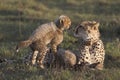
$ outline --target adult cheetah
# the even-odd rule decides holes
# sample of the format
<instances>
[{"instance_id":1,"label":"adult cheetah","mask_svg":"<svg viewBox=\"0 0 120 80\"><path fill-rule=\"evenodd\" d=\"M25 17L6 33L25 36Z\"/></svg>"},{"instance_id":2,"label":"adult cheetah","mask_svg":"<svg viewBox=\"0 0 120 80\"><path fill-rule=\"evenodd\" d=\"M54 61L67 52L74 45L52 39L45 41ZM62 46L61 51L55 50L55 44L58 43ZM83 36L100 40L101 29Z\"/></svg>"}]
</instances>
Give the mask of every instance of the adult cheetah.
<instances>
[{"instance_id":1,"label":"adult cheetah","mask_svg":"<svg viewBox=\"0 0 120 80\"><path fill-rule=\"evenodd\" d=\"M79 24L78 25L75 30L74 35L74 36L79 38L80 42L79 49L80 49L79 60L78 64L80 64L84 63L88 65L90 65L90 67L93 67L97 69L102 70L103 68L104 60L105 56L105 52L103 43L101 39L100 38L100 33L98 28L100 24L98 23L100 22L92 21L84 21Z\"/></svg>"}]
</instances>

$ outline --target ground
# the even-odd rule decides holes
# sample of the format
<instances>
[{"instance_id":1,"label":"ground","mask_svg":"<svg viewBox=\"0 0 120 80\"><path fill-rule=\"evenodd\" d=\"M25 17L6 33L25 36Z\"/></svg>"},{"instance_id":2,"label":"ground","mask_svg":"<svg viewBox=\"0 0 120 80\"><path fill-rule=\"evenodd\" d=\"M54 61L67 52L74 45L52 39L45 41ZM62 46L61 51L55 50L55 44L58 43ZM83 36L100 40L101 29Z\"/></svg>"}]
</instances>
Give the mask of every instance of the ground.
<instances>
[{"instance_id":1,"label":"ground","mask_svg":"<svg viewBox=\"0 0 120 80\"><path fill-rule=\"evenodd\" d=\"M120 0L90 0L59 0L61 1L55 0L19 0L21 1L15 0L0 0L0 57L3 57L9 59L14 59L18 60L18 62L14 62L14 64L1 64L0 67L0 80L34 80L65 80L119 80L120 72L120 39L119 41L120 35L120 8L119 10L120 4ZM22 40L25 40L32 32L38 26L43 23L49 22L55 20L60 14L65 14L69 16L72 20L72 24L71 29L64 33L65 35L63 43L59 46L66 49L70 49L74 51L77 51L78 43L77 39L73 37L73 33L72 33L74 29L77 24L84 20L93 20L98 21L100 22L100 26L101 38L103 41L105 46L106 54L105 65L105 69L102 71L94 70L96 71L86 70L81 72L81 71L62 70L55 69L41 70L38 68L31 66L27 66L24 64L19 60L29 52L29 48L21 49L20 53L16 54L15 53L15 47L18 42Z\"/></svg>"}]
</instances>

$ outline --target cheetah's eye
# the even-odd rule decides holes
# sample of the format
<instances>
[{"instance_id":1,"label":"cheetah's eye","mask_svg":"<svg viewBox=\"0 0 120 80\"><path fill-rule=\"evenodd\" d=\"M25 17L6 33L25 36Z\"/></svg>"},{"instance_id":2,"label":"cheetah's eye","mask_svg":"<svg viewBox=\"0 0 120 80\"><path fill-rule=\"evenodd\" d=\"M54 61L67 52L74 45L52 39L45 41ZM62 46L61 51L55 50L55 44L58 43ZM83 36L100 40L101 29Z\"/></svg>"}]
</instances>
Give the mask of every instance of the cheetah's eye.
<instances>
[{"instance_id":1,"label":"cheetah's eye","mask_svg":"<svg viewBox=\"0 0 120 80\"><path fill-rule=\"evenodd\" d=\"M97 27L93 27L93 30L97 30Z\"/></svg>"},{"instance_id":2,"label":"cheetah's eye","mask_svg":"<svg viewBox=\"0 0 120 80\"><path fill-rule=\"evenodd\" d=\"M89 33L92 31L88 30L88 34Z\"/></svg>"}]
</instances>

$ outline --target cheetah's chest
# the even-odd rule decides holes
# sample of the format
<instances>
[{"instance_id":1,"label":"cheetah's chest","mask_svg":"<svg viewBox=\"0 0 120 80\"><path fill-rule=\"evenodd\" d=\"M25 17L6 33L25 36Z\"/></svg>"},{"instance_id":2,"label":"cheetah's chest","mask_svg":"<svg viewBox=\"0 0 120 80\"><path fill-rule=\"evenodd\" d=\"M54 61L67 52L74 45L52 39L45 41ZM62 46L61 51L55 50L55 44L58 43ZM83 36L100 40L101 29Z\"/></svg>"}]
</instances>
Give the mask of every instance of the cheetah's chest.
<instances>
[{"instance_id":1,"label":"cheetah's chest","mask_svg":"<svg viewBox=\"0 0 120 80\"><path fill-rule=\"evenodd\" d=\"M100 54L101 48L101 44L99 43L98 43L91 45L89 48L89 52L91 56L98 56Z\"/></svg>"}]
</instances>

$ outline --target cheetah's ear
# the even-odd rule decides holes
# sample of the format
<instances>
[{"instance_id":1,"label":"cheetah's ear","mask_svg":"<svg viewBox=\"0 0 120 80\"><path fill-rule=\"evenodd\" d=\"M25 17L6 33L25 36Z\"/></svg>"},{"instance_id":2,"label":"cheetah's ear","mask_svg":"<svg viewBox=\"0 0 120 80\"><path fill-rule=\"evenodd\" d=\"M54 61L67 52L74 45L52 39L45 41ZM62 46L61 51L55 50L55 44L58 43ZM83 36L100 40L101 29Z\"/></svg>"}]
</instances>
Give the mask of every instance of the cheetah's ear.
<instances>
[{"instance_id":1,"label":"cheetah's ear","mask_svg":"<svg viewBox=\"0 0 120 80\"><path fill-rule=\"evenodd\" d=\"M94 26L99 27L100 23L98 22L97 21L94 25Z\"/></svg>"},{"instance_id":2,"label":"cheetah's ear","mask_svg":"<svg viewBox=\"0 0 120 80\"><path fill-rule=\"evenodd\" d=\"M61 25L65 25L64 24L65 19L63 18L62 18L59 20Z\"/></svg>"},{"instance_id":3,"label":"cheetah's ear","mask_svg":"<svg viewBox=\"0 0 120 80\"><path fill-rule=\"evenodd\" d=\"M58 28L62 28L60 27L63 26L63 20L60 18L56 20L55 23L56 24Z\"/></svg>"},{"instance_id":4,"label":"cheetah's ear","mask_svg":"<svg viewBox=\"0 0 120 80\"><path fill-rule=\"evenodd\" d=\"M100 24L101 23L97 22L95 24L94 22L93 29L96 30L97 30Z\"/></svg>"},{"instance_id":5,"label":"cheetah's ear","mask_svg":"<svg viewBox=\"0 0 120 80\"><path fill-rule=\"evenodd\" d=\"M59 21L60 25L64 25L65 20L66 16L64 15L62 15L59 17Z\"/></svg>"}]
</instances>

